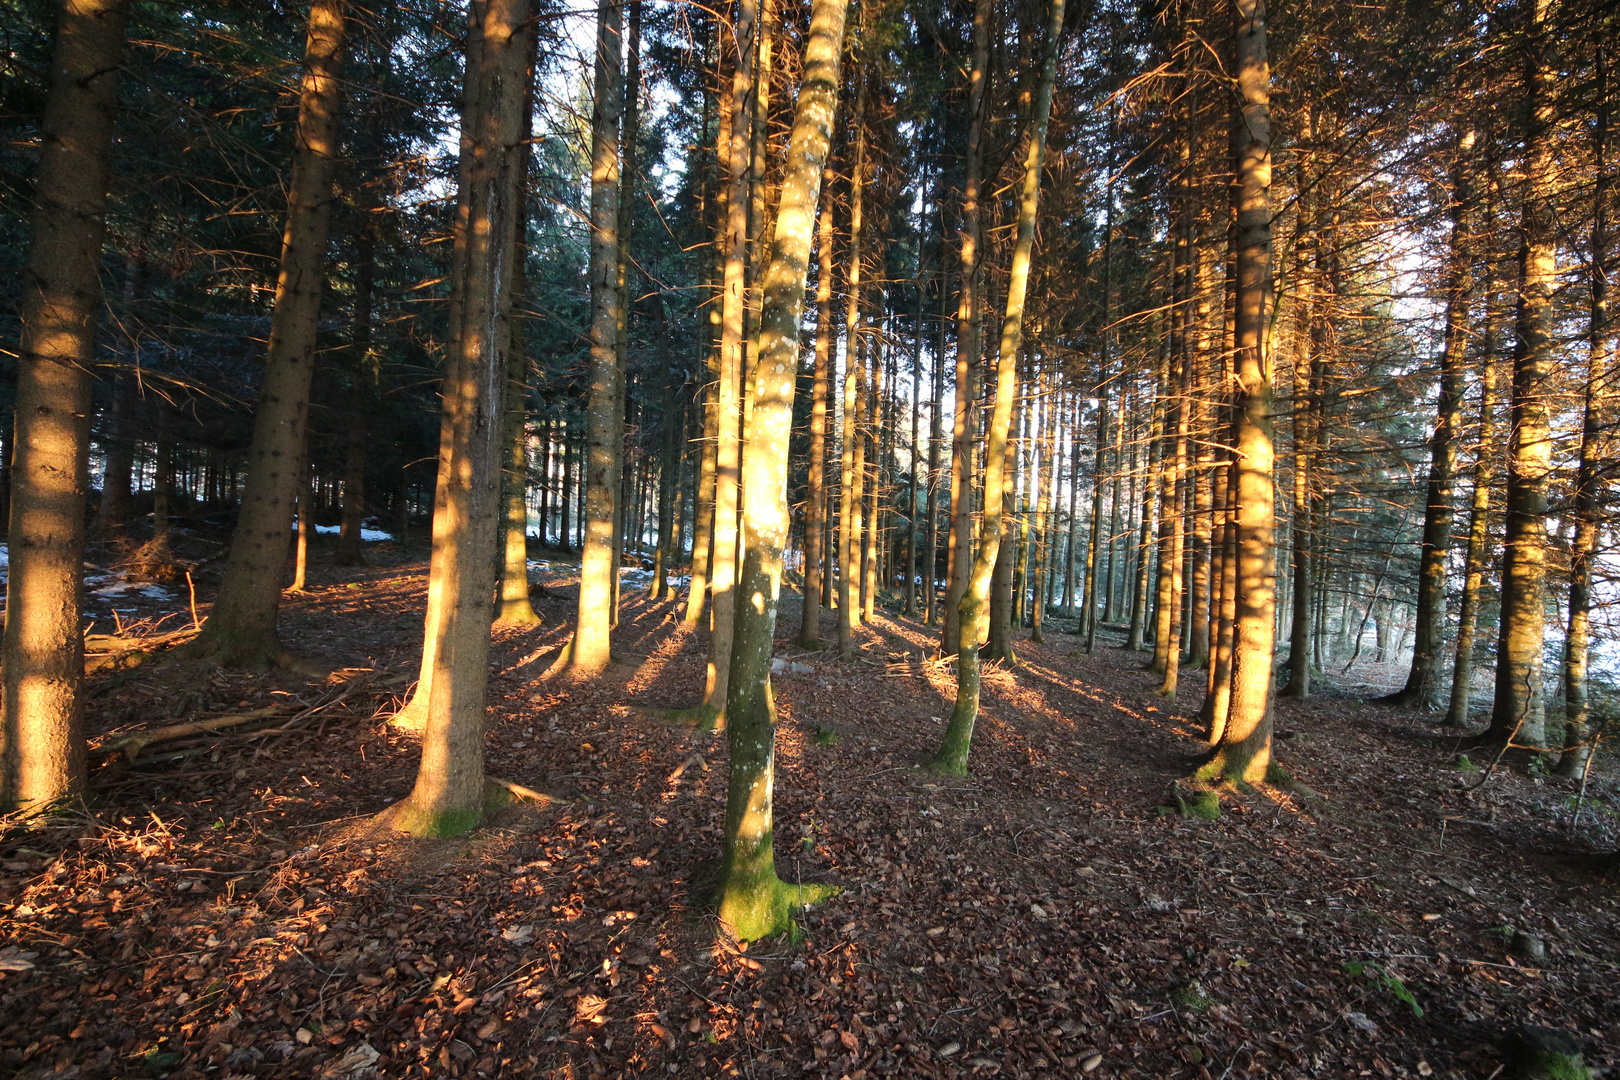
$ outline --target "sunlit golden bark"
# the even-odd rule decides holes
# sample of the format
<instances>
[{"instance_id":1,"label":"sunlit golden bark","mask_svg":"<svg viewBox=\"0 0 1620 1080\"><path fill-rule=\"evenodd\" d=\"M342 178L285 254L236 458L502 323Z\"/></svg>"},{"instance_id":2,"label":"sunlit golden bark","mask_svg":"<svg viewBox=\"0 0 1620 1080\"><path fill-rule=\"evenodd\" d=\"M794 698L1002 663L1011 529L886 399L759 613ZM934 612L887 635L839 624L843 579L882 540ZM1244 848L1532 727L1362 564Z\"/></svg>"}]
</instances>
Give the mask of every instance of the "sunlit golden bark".
<instances>
[{"instance_id":1,"label":"sunlit golden bark","mask_svg":"<svg viewBox=\"0 0 1620 1080\"><path fill-rule=\"evenodd\" d=\"M9 526L9 569L4 636L0 646L3 704L0 720L0 810L40 810L84 794L85 756L81 687L83 669L81 608L91 386L101 294L100 275L114 113L128 7L124 0L65 0L60 10L42 135L30 242L19 310L21 337L17 352L16 419Z\"/></svg>"},{"instance_id":2,"label":"sunlit golden bark","mask_svg":"<svg viewBox=\"0 0 1620 1080\"><path fill-rule=\"evenodd\" d=\"M798 101L773 240L764 274L757 390L748 433L744 508L747 537L727 702L730 750L728 797L718 900L721 923L735 937L749 940L786 930L791 911L817 893L781 882L774 865L773 806L775 718L769 675L784 553L791 522L786 496L788 447L797 370L798 340L815 211L836 105L846 0L814 0Z\"/></svg>"}]
</instances>

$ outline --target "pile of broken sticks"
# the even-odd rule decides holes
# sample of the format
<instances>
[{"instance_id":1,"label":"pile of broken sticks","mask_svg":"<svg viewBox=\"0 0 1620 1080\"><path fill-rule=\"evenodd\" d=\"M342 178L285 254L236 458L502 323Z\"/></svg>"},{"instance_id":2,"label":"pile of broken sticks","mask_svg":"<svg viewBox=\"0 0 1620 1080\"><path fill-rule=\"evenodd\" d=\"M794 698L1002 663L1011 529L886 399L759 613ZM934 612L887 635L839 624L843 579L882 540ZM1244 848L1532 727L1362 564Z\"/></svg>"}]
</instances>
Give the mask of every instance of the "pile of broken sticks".
<instances>
[{"instance_id":1,"label":"pile of broken sticks","mask_svg":"<svg viewBox=\"0 0 1620 1080\"><path fill-rule=\"evenodd\" d=\"M146 767L175 762L231 744L271 741L330 718L332 711L343 704L351 708L361 699L393 695L397 690L394 679L378 679L368 670L350 672L350 677L311 702L300 698L255 709L116 735L94 744L89 751L90 760L116 772L134 766Z\"/></svg>"}]
</instances>

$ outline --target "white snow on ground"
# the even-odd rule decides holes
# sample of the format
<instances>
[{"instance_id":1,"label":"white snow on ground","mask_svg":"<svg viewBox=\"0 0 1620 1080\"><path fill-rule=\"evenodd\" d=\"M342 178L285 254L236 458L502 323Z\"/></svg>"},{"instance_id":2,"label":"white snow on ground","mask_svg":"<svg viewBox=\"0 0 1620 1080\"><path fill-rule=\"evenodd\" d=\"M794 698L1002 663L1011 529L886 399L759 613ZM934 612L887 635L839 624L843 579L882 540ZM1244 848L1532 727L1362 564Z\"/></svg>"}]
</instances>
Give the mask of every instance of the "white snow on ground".
<instances>
[{"instance_id":1,"label":"white snow on ground","mask_svg":"<svg viewBox=\"0 0 1620 1080\"><path fill-rule=\"evenodd\" d=\"M106 574L86 577L85 582L86 586L98 586L89 590L92 595L111 598L122 596L133 591L138 594L156 600L176 600L176 594L156 584L134 582L124 579L120 574Z\"/></svg>"},{"instance_id":2,"label":"white snow on ground","mask_svg":"<svg viewBox=\"0 0 1620 1080\"><path fill-rule=\"evenodd\" d=\"M366 542L381 541L391 541L395 538L389 533L372 528L362 527L361 534L361 539ZM337 534L341 531L341 526L317 525L313 526L317 533L328 535ZM297 525L295 520L292 529L296 532Z\"/></svg>"}]
</instances>

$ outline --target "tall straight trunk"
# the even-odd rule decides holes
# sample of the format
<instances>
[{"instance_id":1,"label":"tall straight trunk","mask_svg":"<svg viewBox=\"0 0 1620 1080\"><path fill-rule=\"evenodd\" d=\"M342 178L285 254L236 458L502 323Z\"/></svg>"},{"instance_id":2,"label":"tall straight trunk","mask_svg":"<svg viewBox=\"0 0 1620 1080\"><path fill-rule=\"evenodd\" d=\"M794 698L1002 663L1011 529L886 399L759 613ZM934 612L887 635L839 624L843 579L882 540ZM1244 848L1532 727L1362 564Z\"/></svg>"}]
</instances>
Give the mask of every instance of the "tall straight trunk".
<instances>
[{"instance_id":1,"label":"tall straight trunk","mask_svg":"<svg viewBox=\"0 0 1620 1080\"><path fill-rule=\"evenodd\" d=\"M1164 495L1167 501L1165 512L1169 520L1170 543L1167 555L1170 564L1164 602L1169 610L1161 616L1166 627L1163 680L1156 693L1173 701L1177 693L1184 619L1185 566L1188 499L1187 465L1189 432L1189 350L1190 332L1184 324L1178 357L1173 357L1172 366L1180 369L1175 381L1171 413L1167 423L1168 452L1171 460L1165 470L1166 480ZM1190 295L1183 299L1190 312Z\"/></svg>"},{"instance_id":2,"label":"tall straight trunk","mask_svg":"<svg viewBox=\"0 0 1620 1080\"><path fill-rule=\"evenodd\" d=\"M945 245L944 223L941 219L941 256L940 291L941 305L934 352L931 379L930 435L928 465L925 576L925 625L935 625L938 618L938 524L941 487L940 463L943 428L942 415L945 335L947 322L948 274L943 264Z\"/></svg>"},{"instance_id":3,"label":"tall straight trunk","mask_svg":"<svg viewBox=\"0 0 1620 1080\"><path fill-rule=\"evenodd\" d=\"M1613 436L1614 410L1613 337L1608 325L1608 197L1614 176L1607 170L1610 109L1608 98L1606 55L1601 47L1597 56L1596 119L1593 132L1593 157L1596 177L1589 263L1588 370L1580 454L1572 503L1576 528L1571 550L1569 608L1564 665L1565 711L1564 749L1556 770L1563 776L1581 776L1592 751L1589 729L1591 711L1587 681L1591 632L1592 570L1599 548L1603 517L1600 502L1603 484L1602 471Z\"/></svg>"},{"instance_id":4,"label":"tall straight trunk","mask_svg":"<svg viewBox=\"0 0 1620 1080\"><path fill-rule=\"evenodd\" d=\"M991 0L975 0L972 62L969 91L969 129L965 153L960 238L959 290L950 502L950 528L947 539L947 589L942 630L942 655L950 655L962 637L959 618L972 574L972 518L973 434L976 424L973 412L982 347L979 337L981 314L979 301L981 224L979 207L988 74Z\"/></svg>"},{"instance_id":5,"label":"tall straight trunk","mask_svg":"<svg viewBox=\"0 0 1620 1080\"><path fill-rule=\"evenodd\" d=\"M429 693L423 719L421 759L413 791L388 817L393 828L421 836L451 836L479 825L489 804L483 765L490 634L499 528L503 449L508 445L503 398L507 382L513 253L523 203L521 193L525 72L530 51L527 0L488 0L471 7L464 94L458 219L466 225L456 236L451 273L460 308L443 383L440 459L436 485L426 641L431 641L433 669L422 674Z\"/></svg>"},{"instance_id":6,"label":"tall straight trunk","mask_svg":"<svg viewBox=\"0 0 1620 1080\"><path fill-rule=\"evenodd\" d=\"M679 391L673 387L664 404L663 429L657 483L657 513L658 528L653 581L649 593L653 601L673 600L674 592L668 581L668 574L676 559L675 538L679 531L679 516L677 506L680 458L677 451L679 434L686 424L684 404L677 410L675 400Z\"/></svg>"},{"instance_id":7,"label":"tall straight trunk","mask_svg":"<svg viewBox=\"0 0 1620 1080\"><path fill-rule=\"evenodd\" d=\"M1294 355L1293 376L1295 402L1292 423L1293 445L1293 475L1291 509L1292 541L1291 545L1292 599L1290 618L1288 682L1279 692L1280 696L1303 700L1310 697L1311 663L1311 606L1309 600L1313 595L1313 534L1311 518L1311 431L1315 402L1312 396L1309 373L1314 360L1309 329L1316 316L1311 285L1308 278L1298 286L1303 323Z\"/></svg>"},{"instance_id":8,"label":"tall straight trunk","mask_svg":"<svg viewBox=\"0 0 1620 1080\"><path fill-rule=\"evenodd\" d=\"M334 561L341 566L365 565L362 550L371 385L372 315L375 269L375 245L371 225L368 220L356 240L357 252L350 351L352 370L351 403L344 412L345 454L342 484L342 517Z\"/></svg>"},{"instance_id":9,"label":"tall straight trunk","mask_svg":"<svg viewBox=\"0 0 1620 1080\"><path fill-rule=\"evenodd\" d=\"M710 346L706 351L706 375L700 405L701 441L695 487L692 562L687 605L683 621L691 627L701 622L708 591L708 578L712 555L716 452L718 436L718 349Z\"/></svg>"},{"instance_id":10,"label":"tall straight trunk","mask_svg":"<svg viewBox=\"0 0 1620 1080\"><path fill-rule=\"evenodd\" d=\"M864 457L858 456L863 482L862 496L864 507L862 518L865 525L861 555L862 584L861 593L862 622L871 622L875 612L875 600L878 589L878 554L883 530L879 512L879 497L884 461L883 388L884 380L886 320L882 320L868 347L871 358L871 378L861 384L867 396L860 409L866 435L860 444L866 452Z\"/></svg>"},{"instance_id":11,"label":"tall straight trunk","mask_svg":"<svg viewBox=\"0 0 1620 1080\"><path fill-rule=\"evenodd\" d=\"M1005 445L999 534L997 540L997 552L991 575L989 598L988 634L979 654L981 658L1016 663L1016 653L1012 643L1013 593L1017 541L1017 495L1019 430L1022 425L1024 411L1019 400L1021 387L1014 381L1014 415ZM981 534L980 544L987 542Z\"/></svg>"},{"instance_id":12,"label":"tall straight trunk","mask_svg":"<svg viewBox=\"0 0 1620 1080\"><path fill-rule=\"evenodd\" d=\"M798 101L769 260L763 277L757 393L748 434L745 518L748 539L741 582L745 594L758 601L738 605L727 705L730 744L728 794L718 897L719 920L737 939L752 940L788 929L791 912L819 892L789 885L779 879L774 866L773 813L775 713L769 678L784 551L791 521L787 503L788 447L797 370L798 342L813 221L836 108L840 53L847 0L814 0Z\"/></svg>"},{"instance_id":13,"label":"tall straight trunk","mask_svg":"<svg viewBox=\"0 0 1620 1080\"><path fill-rule=\"evenodd\" d=\"M100 504L97 511L96 532L103 540L120 540L125 533L132 493L134 446L135 379L128 373L118 369L111 377L111 400L106 419L106 431L102 443L105 454ZM129 366L138 372L142 365L143 332L141 307L147 291L148 265L143 252L126 257L122 327L129 352Z\"/></svg>"},{"instance_id":14,"label":"tall straight trunk","mask_svg":"<svg viewBox=\"0 0 1620 1080\"><path fill-rule=\"evenodd\" d=\"M1472 287L1472 254L1469 248L1471 190L1468 176L1475 133L1466 131L1454 151L1451 173L1450 234L1446 290L1447 312L1440 366L1437 420L1430 441L1430 460L1420 558L1413 655L1405 686L1388 700L1427 709L1439 707L1446 618L1445 596L1461 416Z\"/></svg>"},{"instance_id":15,"label":"tall straight trunk","mask_svg":"<svg viewBox=\"0 0 1620 1080\"><path fill-rule=\"evenodd\" d=\"M598 0L592 136L590 280L591 310L586 449L582 463L585 519L581 548L581 573L574 635L566 653L568 672L583 678L600 674L611 661L610 629L615 613L615 584L619 575L619 538L616 532L621 483L618 452L623 429L618 343L623 295L620 285L620 126L623 103L622 68L623 0Z\"/></svg>"},{"instance_id":16,"label":"tall straight trunk","mask_svg":"<svg viewBox=\"0 0 1620 1080\"><path fill-rule=\"evenodd\" d=\"M559 548L565 552L571 552L573 548L573 435L572 427L565 413L559 420L561 432L561 458L559 478Z\"/></svg>"},{"instance_id":17,"label":"tall straight trunk","mask_svg":"<svg viewBox=\"0 0 1620 1080\"><path fill-rule=\"evenodd\" d=\"M95 358L111 140L128 5L120 0L64 0L59 13L42 134L30 243L19 309L21 337L17 355L15 433L11 447L10 563L0 667L3 671L3 714L0 718L0 811L40 811L83 797L86 753L81 688L83 673L81 613L92 367Z\"/></svg>"},{"instance_id":18,"label":"tall straight trunk","mask_svg":"<svg viewBox=\"0 0 1620 1080\"><path fill-rule=\"evenodd\" d=\"M1136 515L1133 529L1134 545L1127 541L1135 555L1134 574L1130 575L1131 589L1129 600L1130 611L1126 647L1132 651L1142 651L1146 645L1144 637L1148 611L1150 574L1155 548L1150 544L1156 489L1153 479L1160 449L1159 441L1150 437L1142 451L1142 469L1137 469L1138 450L1133 446L1130 507ZM1139 483L1141 496L1139 510L1136 490ZM1148 431L1152 431L1155 421L1149 418Z\"/></svg>"},{"instance_id":19,"label":"tall straight trunk","mask_svg":"<svg viewBox=\"0 0 1620 1080\"><path fill-rule=\"evenodd\" d=\"M826 468L831 356L837 339L832 319L832 283L834 268L834 228L832 199L824 198L821 203L817 234L818 271L816 301L816 329L811 405L810 436L805 523L805 569L801 624L797 644L805 650L820 650L820 630L822 579L825 572L823 527L827 501ZM827 169L822 179L822 190L829 186L831 170Z\"/></svg>"},{"instance_id":20,"label":"tall straight trunk","mask_svg":"<svg viewBox=\"0 0 1620 1080\"><path fill-rule=\"evenodd\" d=\"M1104 624L1118 623L1119 607L1123 604L1129 561L1129 539L1131 524L1126 508L1134 504L1134 476L1128 476L1125 464L1125 442L1130 395L1122 383L1117 408L1112 455L1109 532L1107 539L1107 566L1103 590L1106 596L1102 617ZM1126 493L1127 481L1133 490ZM1136 451L1133 445L1131 452L1134 457Z\"/></svg>"},{"instance_id":21,"label":"tall straight trunk","mask_svg":"<svg viewBox=\"0 0 1620 1080\"><path fill-rule=\"evenodd\" d=\"M704 723L723 724L727 703L736 603L739 492L741 452L739 423L743 413L741 396L744 361L748 248L749 178L752 155L752 109L754 94L757 0L741 0L736 31L737 58L732 81L722 307L720 363L717 398L716 485L711 576L713 626L702 711Z\"/></svg>"},{"instance_id":22,"label":"tall straight trunk","mask_svg":"<svg viewBox=\"0 0 1620 1080\"><path fill-rule=\"evenodd\" d=\"M997 390L987 440L982 540L969 586L960 604L957 699L942 742L931 763L933 770L952 775L966 775L979 702L981 681L977 635L980 612L988 599L990 579L1001 546L1002 508L1005 491L1005 459L1017 386L1017 362L1022 352L1024 310L1033 253L1042 166L1064 14L1064 0L1051 0L1050 20L1042 54L1040 78L1031 114L1016 230L997 364Z\"/></svg>"},{"instance_id":23,"label":"tall straight trunk","mask_svg":"<svg viewBox=\"0 0 1620 1080\"><path fill-rule=\"evenodd\" d=\"M1213 579L1211 586L1212 622L1211 652L1205 696L1198 717L1212 746L1220 743L1229 715L1233 633L1236 611L1235 542L1234 505L1235 487L1232 481L1232 468L1229 460L1221 463L1214 478ZM1223 415L1229 414L1230 408L1222 408Z\"/></svg>"},{"instance_id":24,"label":"tall straight trunk","mask_svg":"<svg viewBox=\"0 0 1620 1080\"><path fill-rule=\"evenodd\" d=\"M632 312L633 280L630 254L633 238L635 187L638 173L637 142L639 126L641 0L620 0L629 6L628 37L625 49L625 82L620 100L621 116L619 191L615 209L618 221L615 276L619 293L615 329L614 413L623 419L612 430L612 475L620 479L621 495L614 501L614 546L610 576L610 628L618 624L622 579L621 539L628 524L633 526L630 542L638 558L641 553L643 500L638 497L628 504L621 491L625 481L625 433L630 424L631 403L627 399L629 319ZM634 522L626 522L627 510L633 510ZM637 494L633 481L629 486L633 496Z\"/></svg>"},{"instance_id":25,"label":"tall straight trunk","mask_svg":"<svg viewBox=\"0 0 1620 1080\"><path fill-rule=\"evenodd\" d=\"M917 293L911 361L911 407L910 474L906 509L904 515L907 530L905 542L906 554L905 586L903 596L903 614L912 619L917 615L917 559L916 542L918 534L916 516L919 489L920 377L924 296L920 266L915 286Z\"/></svg>"},{"instance_id":26,"label":"tall straight trunk","mask_svg":"<svg viewBox=\"0 0 1620 1080\"><path fill-rule=\"evenodd\" d=\"M1199 773L1206 778L1249 783L1264 781L1271 758L1271 696L1275 633L1273 431L1272 363L1267 344L1271 279L1269 64L1264 0L1233 0L1237 86L1241 110L1234 142L1237 152L1233 198L1235 206L1234 423L1235 552L1234 577L1236 592L1231 653L1231 695L1225 724L1211 760Z\"/></svg>"},{"instance_id":27,"label":"tall straight trunk","mask_svg":"<svg viewBox=\"0 0 1620 1080\"><path fill-rule=\"evenodd\" d=\"M1034 503L1034 519L1032 528L1031 561L1033 568L1031 588L1031 641L1043 643L1043 617L1047 602L1050 553L1051 546L1048 536L1048 523L1051 517L1051 489L1056 478L1057 467L1053 453L1054 421L1059 399L1053 391L1051 371L1043 372L1043 388L1040 432L1038 442L1038 463L1031 473ZM1041 465L1050 474L1043 484L1040 474Z\"/></svg>"},{"instance_id":28,"label":"tall straight trunk","mask_svg":"<svg viewBox=\"0 0 1620 1080\"><path fill-rule=\"evenodd\" d=\"M347 0L314 0L310 13L287 215L264 374L256 413L246 489L223 580L208 621L188 651L226 665L266 665L279 662L284 655L276 630L289 531L304 476L309 397L323 287L341 92L340 70L346 29Z\"/></svg>"},{"instance_id":29,"label":"tall straight trunk","mask_svg":"<svg viewBox=\"0 0 1620 1080\"><path fill-rule=\"evenodd\" d=\"M1076 631L1084 630L1080 604L1082 598L1089 598L1089 592L1083 593L1076 588L1080 569L1077 540L1080 530L1078 493L1081 471L1083 442L1081 437L1083 425L1083 410L1078 391L1074 393L1073 414L1069 430L1068 500L1063 593L1062 607L1067 616L1082 618L1082 624L1077 624ZM1094 517L1096 507L1093 501L1092 508Z\"/></svg>"},{"instance_id":30,"label":"tall straight trunk","mask_svg":"<svg viewBox=\"0 0 1620 1080\"><path fill-rule=\"evenodd\" d=\"M543 621L534 610L529 593L527 551L528 506L527 419L527 362L523 325L519 314L510 327L511 343L506 362L506 379L504 501L502 520L502 569L500 581L500 601L495 621L507 626L536 626ZM515 238L513 300L514 305L523 303L528 278L521 268L524 251L521 222Z\"/></svg>"},{"instance_id":31,"label":"tall straight trunk","mask_svg":"<svg viewBox=\"0 0 1620 1080\"><path fill-rule=\"evenodd\" d=\"M1098 597L1098 575L1102 541L1101 533L1103 480L1106 448L1108 441L1108 401L1106 384L1097 387L1097 418L1092 470L1092 497L1083 594L1082 620L1088 655L1095 652L1097 627L1099 618ZM1109 540L1110 557L1112 550L1112 536Z\"/></svg>"},{"instance_id":32,"label":"tall straight trunk","mask_svg":"<svg viewBox=\"0 0 1620 1080\"><path fill-rule=\"evenodd\" d=\"M838 537L837 636L840 658L848 661L854 657L853 632L861 617L857 579L861 533L862 436L860 427L864 398L864 344L860 333L861 319L860 299L866 138L865 129L865 80L857 74L860 85L854 114L848 125L856 143L850 183L850 239L847 259L842 438Z\"/></svg>"},{"instance_id":33,"label":"tall straight trunk","mask_svg":"<svg viewBox=\"0 0 1620 1080\"><path fill-rule=\"evenodd\" d=\"M1548 20L1552 0L1531 0L1523 42L1526 98L1525 171L1511 400L1504 553L1501 576L1501 609L1494 699L1488 741L1540 748L1545 745L1545 707L1542 683L1545 608L1547 488L1552 462L1547 383L1553 370L1557 219L1552 138L1556 115L1555 88L1557 72Z\"/></svg>"},{"instance_id":34,"label":"tall straight trunk","mask_svg":"<svg viewBox=\"0 0 1620 1080\"><path fill-rule=\"evenodd\" d=\"M715 256L710 262L705 277L709 332L706 340L701 339L703 379L699 407L700 446L697 471L694 480L693 548L688 597L683 623L691 628L701 621L707 600L711 558L718 424L718 393L721 304L715 291L724 276L724 223L728 186L715 177L706 179L700 189L705 193L697 219L702 227L713 228ZM718 98L713 158L716 172L729 155L731 94L708 90L704 89L704 129L707 133L711 97ZM710 47L718 64L720 31L716 21ZM714 222L703 212L711 203L717 212Z\"/></svg>"}]
</instances>

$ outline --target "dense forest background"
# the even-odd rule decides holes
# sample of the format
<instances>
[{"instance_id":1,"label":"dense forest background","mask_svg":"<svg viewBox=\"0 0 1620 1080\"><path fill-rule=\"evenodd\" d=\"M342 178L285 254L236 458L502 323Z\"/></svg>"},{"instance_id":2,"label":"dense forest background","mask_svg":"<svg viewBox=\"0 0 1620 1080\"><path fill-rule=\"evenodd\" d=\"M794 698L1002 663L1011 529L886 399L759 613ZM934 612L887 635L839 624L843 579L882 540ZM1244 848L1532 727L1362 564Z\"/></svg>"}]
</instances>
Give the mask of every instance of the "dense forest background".
<instances>
[{"instance_id":1,"label":"dense forest background","mask_svg":"<svg viewBox=\"0 0 1620 1080\"><path fill-rule=\"evenodd\" d=\"M0 997L39 977L69 994L71 961L29 936L54 909L112 936L120 964L148 963L139 1008L202 1009L189 990L153 989L164 977L226 993L202 965L135 954L123 891L164 892L183 852L206 872L252 879L263 899L190 924L204 953L266 928L302 937L232 986L279 986L291 1003L245 1021L288 1030L232 1044L222 1021L152 1040L81 1024L0 1047L20 1076L114 1069L133 1054L155 1073L210 1064L266 1075L786 1067L756 1053L778 1030L810 1070L1460 1075L1520 1068L1538 1053L1575 1061L1613 1004L1611 895L1582 876L1612 867L1617 799L1605 741L1620 717L1620 558L1616 514L1612 11L1601 4L1401 0L1267 9L1261 0L480 0L467 6L261 1L169 8L140 0L8 0L0 13L0 512L8 523L0 803L19 877ZM445 893L409 888L406 833L427 844L466 833L563 885L552 923L515 923L481 881L505 855L421 847ZM458 878L488 908L507 948L548 941L550 975L513 967L443 922ZM842 903L891 946L882 993L848 1017L831 1004L846 980L866 991ZM963 931L987 902L1055 928L1042 956L1008 960L1000 931ZM1277 946L1269 956L1307 997L1308 1023L1257 996L1240 941ZM1211 922L1180 874L1210 843L1240 902ZM1030 863L1017 838L1037 827L1054 853L1101 837L1142 850L1120 862ZM1242 843L1328 865L1368 858L1366 878L1220 862ZM1271 897L1333 907L1319 941L1270 936ZM1125 982L1083 957L1121 937L1172 976ZM349 986L366 1019L336 1026L298 963ZM1502 861L1556 845L1588 861L1549 864L1515 884ZM1024 996L994 1016L963 958ZM344 953L399 911L412 911L392 964L378 938ZM652 913L712 912L719 935L679 921L629 936ZM832 966L799 955L803 932L850 942ZM866 871L919 903L838 892ZM1122 1027L1170 1014L1182 1034L1136 1041ZM567 927L599 906L613 951ZM1132 910L1176 920L1162 938L1127 932ZM746 1000L750 978L779 981L782 1011ZM1407 829L1436 829L1435 848L1388 857ZM83 992L114 994L131 981L109 966ZM707 963L706 995L670 973ZM1396 1032L1384 1057L1350 1045Z\"/></svg>"}]
</instances>

